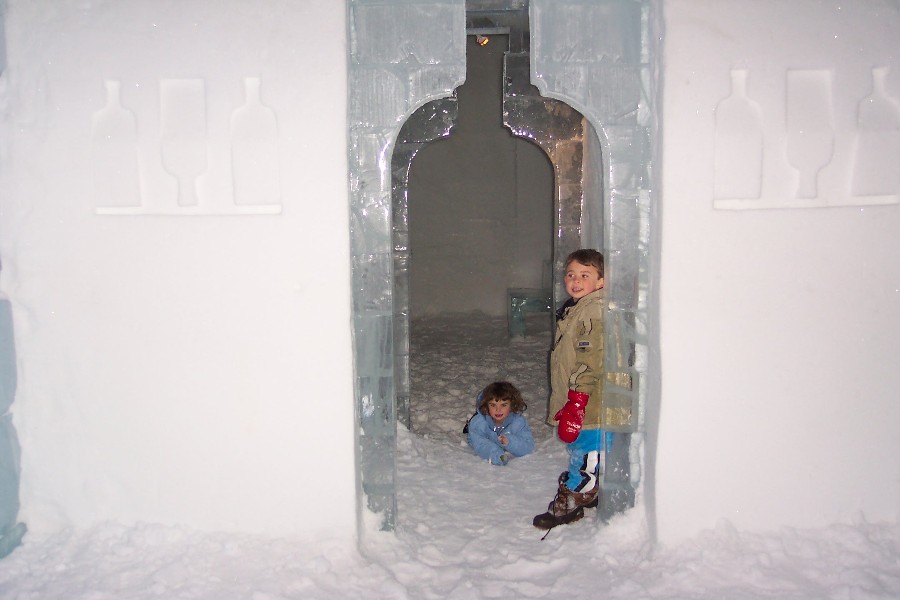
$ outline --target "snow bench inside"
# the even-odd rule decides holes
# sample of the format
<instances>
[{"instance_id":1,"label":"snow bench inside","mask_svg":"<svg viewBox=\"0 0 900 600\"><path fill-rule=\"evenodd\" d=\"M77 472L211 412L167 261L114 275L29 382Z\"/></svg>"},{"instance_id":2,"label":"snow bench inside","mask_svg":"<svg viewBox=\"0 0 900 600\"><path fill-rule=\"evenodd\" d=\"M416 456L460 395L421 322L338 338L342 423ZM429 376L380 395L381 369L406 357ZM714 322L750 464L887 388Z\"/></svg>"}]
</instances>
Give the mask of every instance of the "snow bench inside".
<instances>
[{"instance_id":1,"label":"snow bench inside","mask_svg":"<svg viewBox=\"0 0 900 600\"><path fill-rule=\"evenodd\" d=\"M552 294L550 289L524 288L508 288L507 293L507 310L508 330L510 337L524 337L526 333L526 313L552 313Z\"/></svg>"}]
</instances>

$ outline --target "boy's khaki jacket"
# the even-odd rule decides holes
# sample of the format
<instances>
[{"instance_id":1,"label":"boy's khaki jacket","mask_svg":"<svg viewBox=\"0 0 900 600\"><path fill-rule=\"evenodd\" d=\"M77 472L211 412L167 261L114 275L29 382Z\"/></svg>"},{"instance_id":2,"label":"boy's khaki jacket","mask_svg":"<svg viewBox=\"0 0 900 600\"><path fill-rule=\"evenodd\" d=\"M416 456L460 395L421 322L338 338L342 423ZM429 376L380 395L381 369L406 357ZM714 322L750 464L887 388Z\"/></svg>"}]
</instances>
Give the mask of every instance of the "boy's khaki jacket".
<instances>
[{"instance_id":1,"label":"boy's khaki jacket","mask_svg":"<svg viewBox=\"0 0 900 600\"><path fill-rule=\"evenodd\" d=\"M555 414L566 404L569 388L589 395L583 426L586 430L603 426L601 417L605 334L603 321L606 305L603 289L599 289L579 299L575 305L568 308L563 318L557 322L555 341L550 356L550 374L551 392L548 416L548 424L556 425Z\"/></svg>"}]
</instances>

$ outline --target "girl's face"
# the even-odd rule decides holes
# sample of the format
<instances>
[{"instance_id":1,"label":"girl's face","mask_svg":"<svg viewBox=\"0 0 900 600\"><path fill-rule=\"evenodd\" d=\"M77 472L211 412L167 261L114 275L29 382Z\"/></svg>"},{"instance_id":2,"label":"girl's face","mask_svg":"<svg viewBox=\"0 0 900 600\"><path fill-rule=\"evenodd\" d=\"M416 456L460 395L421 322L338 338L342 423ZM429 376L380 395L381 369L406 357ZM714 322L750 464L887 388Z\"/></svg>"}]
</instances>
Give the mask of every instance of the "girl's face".
<instances>
[{"instance_id":1,"label":"girl's face","mask_svg":"<svg viewBox=\"0 0 900 600\"><path fill-rule=\"evenodd\" d=\"M604 279L600 277L598 271L595 267L582 264L574 260L566 267L565 280L565 285L567 293L574 299L577 300L599 289L603 288L604 284Z\"/></svg>"},{"instance_id":2,"label":"girl's face","mask_svg":"<svg viewBox=\"0 0 900 600\"><path fill-rule=\"evenodd\" d=\"M510 401L505 399L490 399L487 405L488 413L496 424L502 423L510 413L511 409Z\"/></svg>"}]
</instances>

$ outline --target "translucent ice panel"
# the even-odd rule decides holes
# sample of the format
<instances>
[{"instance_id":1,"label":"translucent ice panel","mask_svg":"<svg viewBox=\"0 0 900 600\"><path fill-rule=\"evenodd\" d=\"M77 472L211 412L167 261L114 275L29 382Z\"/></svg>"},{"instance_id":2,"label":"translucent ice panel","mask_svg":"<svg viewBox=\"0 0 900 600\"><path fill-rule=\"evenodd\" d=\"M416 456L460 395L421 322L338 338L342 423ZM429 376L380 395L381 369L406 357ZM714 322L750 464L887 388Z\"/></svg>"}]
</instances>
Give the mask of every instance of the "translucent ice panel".
<instances>
[{"instance_id":1,"label":"translucent ice panel","mask_svg":"<svg viewBox=\"0 0 900 600\"><path fill-rule=\"evenodd\" d=\"M395 517L394 465L397 404L403 412L409 390L395 385L394 340L395 291L393 270L406 264L394 254L392 226L400 224L396 242L407 247L402 214L391 217L392 188L391 155L399 128L414 111L428 102L449 96L465 77L465 3L461 0L390 3L354 0L349 4L350 50L350 108L351 248L353 267L353 293L357 415L359 420L358 449L365 506L381 516L381 529L393 529ZM421 124L442 120L443 111L438 110ZM400 289L402 310L406 308L405 289ZM401 352L400 370L407 369ZM398 333L406 331L402 323Z\"/></svg>"},{"instance_id":2,"label":"translucent ice panel","mask_svg":"<svg viewBox=\"0 0 900 600\"><path fill-rule=\"evenodd\" d=\"M7 413L13 403L16 386L16 368L12 318L10 301L0 298L0 415Z\"/></svg>"},{"instance_id":3,"label":"translucent ice panel","mask_svg":"<svg viewBox=\"0 0 900 600\"><path fill-rule=\"evenodd\" d=\"M19 467L20 447L12 421L12 416L8 411L14 400L16 384L16 365L10 302L4 299L0 303L0 559L18 545L24 532L24 525L16 524L19 508Z\"/></svg>"}]
</instances>

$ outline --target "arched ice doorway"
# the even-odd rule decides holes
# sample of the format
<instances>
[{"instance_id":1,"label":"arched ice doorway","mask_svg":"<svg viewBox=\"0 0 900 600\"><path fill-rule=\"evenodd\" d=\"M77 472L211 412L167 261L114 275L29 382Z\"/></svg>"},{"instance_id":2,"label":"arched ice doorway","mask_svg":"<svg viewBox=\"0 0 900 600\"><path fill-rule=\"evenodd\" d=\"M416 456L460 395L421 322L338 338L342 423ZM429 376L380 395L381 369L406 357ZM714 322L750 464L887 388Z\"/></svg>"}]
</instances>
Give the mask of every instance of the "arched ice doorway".
<instances>
[{"instance_id":1,"label":"arched ice doorway","mask_svg":"<svg viewBox=\"0 0 900 600\"><path fill-rule=\"evenodd\" d=\"M448 134L457 113L452 91L465 79L465 36L481 27L517 27L523 38L512 32L506 63L505 121L513 131L541 144L550 157L556 172L557 217L554 244L555 272L569 250L582 246L602 247L607 257L609 345L608 360L619 360L608 370L628 373L627 381L608 386L604 401L618 436L607 465L606 487L610 490L604 510L613 513L633 504L635 487L643 482L643 445L651 439L646 424L647 386L646 296L649 289L650 196L650 142L654 128L648 100L649 4L635 0L590 3L568 0L495 0L440 2L370 2L350 0L350 98L351 248L353 264L356 411L359 425L357 450L361 522L366 510L377 514L380 529L393 529L396 516L395 461L397 421L408 423L408 230L405 211L409 162L423 144ZM562 130L570 131L563 139L553 138ZM538 141L542 129L553 133Z\"/></svg>"}]
</instances>

